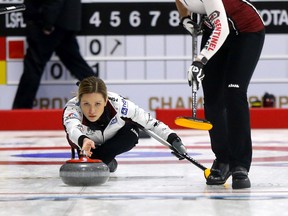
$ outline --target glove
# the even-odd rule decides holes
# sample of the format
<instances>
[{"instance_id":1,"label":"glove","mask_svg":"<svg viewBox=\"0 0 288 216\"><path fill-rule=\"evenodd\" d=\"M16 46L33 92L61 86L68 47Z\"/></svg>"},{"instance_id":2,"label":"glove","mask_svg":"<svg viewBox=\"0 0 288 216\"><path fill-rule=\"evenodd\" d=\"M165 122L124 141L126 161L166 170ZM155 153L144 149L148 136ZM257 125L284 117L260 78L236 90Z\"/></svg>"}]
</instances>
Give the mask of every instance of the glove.
<instances>
[{"instance_id":1,"label":"glove","mask_svg":"<svg viewBox=\"0 0 288 216\"><path fill-rule=\"evenodd\" d=\"M194 61L190 67L188 71L188 82L190 87L193 83L193 89L197 91L200 88L201 82L203 79L205 75L204 74L203 68L204 64L202 62L198 61Z\"/></svg>"},{"instance_id":2,"label":"glove","mask_svg":"<svg viewBox=\"0 0 288 216\"><path fill-rule=\"evenodd\" d=\"M187 153L186 149L184 145L180 139L181 138L177 138L172 142L171 147L171 149L174 151L170 152L180 160L182 160L185 158L182 156L187 154Z\"/></svg>"},{"instance_id":3,"label":"glove","mask_svg":"<svg viewBox=\"0 0 288 216\"><path fill-rule=\"evenodd\" d=\"M197 35L199 31L199 25L195 22L188 16L184 17L180 20L180 25L182 25L189 33L190 34L193 36L196 34Z\"/></svg>"}]
</instances>

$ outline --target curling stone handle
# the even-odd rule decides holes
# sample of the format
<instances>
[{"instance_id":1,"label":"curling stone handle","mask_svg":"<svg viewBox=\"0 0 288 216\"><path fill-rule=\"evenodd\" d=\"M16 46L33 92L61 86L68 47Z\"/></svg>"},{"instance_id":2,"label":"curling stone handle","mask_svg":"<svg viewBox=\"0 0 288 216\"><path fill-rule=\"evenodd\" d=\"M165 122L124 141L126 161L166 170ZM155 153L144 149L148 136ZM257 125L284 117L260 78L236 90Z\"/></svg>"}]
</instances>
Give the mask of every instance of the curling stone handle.
<instances>
[{"instance_id":1,"label":"curling stone handle","mask_svg":"<svg viewBox=\"0 0 288 216\"><path fill-rule=\"evenodd\" d=\"M80 156L83 157L87 157L86 151L83 149L80 151Z\"/></svg>"}]
</instances>

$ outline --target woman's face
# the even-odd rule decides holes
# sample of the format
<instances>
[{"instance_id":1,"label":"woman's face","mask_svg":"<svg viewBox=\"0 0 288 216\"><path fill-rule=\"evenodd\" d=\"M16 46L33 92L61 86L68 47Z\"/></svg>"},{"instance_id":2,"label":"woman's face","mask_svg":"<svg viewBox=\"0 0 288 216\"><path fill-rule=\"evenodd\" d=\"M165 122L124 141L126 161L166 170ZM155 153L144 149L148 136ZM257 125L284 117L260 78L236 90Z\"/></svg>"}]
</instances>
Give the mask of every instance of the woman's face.
<instances>
[{"instance_id":1,"label":"woman's face","mask_svg":"<svg viewBox=\"0 0 288 216\"><path fill-rule=\"evenodd\" d=\"M104 109L107 103L107 99L104 98L102 94L98 93L90 93L86 94L83 94L81 98L80 106L84 115L90 122L94 122L98 120L103 113L104 111Z\"/></svg>"}]
</instances>

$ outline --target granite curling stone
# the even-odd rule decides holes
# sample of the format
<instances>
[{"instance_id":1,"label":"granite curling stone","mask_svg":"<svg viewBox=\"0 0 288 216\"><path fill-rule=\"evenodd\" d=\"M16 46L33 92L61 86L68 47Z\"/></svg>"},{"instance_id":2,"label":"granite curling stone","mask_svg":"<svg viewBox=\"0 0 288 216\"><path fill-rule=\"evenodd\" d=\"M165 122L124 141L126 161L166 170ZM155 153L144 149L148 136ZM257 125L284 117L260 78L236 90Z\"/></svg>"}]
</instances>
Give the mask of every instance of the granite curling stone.
<instances>
[{"instance_id":1,"label":"granite curling stone","mask_svg":"<svg viewBox=\"0 0 288 216\"><path fill-rule=\"evenodd\" d=\"M110 176L110 172L108 166L100 160L96 159L91 159L85 156L84 156L77 159L75 159L67 160L65 164L63 164L60 168L60 177L63 182L68 185L73 186L92 186L99 185L103 184L107 182Z\"/></svg>"}]
</instances>

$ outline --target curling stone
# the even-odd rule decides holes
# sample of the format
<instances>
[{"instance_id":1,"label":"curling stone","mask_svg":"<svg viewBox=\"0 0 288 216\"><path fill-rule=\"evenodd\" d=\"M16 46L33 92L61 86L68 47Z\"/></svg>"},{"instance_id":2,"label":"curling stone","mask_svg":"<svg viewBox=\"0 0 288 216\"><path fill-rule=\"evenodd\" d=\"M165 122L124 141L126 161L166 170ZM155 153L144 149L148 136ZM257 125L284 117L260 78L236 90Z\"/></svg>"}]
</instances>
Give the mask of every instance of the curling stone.
<instances>
[{"instance_id":1,"label":"curling stone","mask_svg":"<svg viewBox=\"0 0 288 216\"><path fill-rule=\"evenodd\" d=\"M63 182L68 185L75 186L92 186L99 185L103 184L107 182L110 176L110 172L108 166L100 160L96 159L91 159L85 156L81 156L80 159L75 159L67 160L65 164L63 164L60 168L60 177Z\"/></svg>"}]
</instances>

